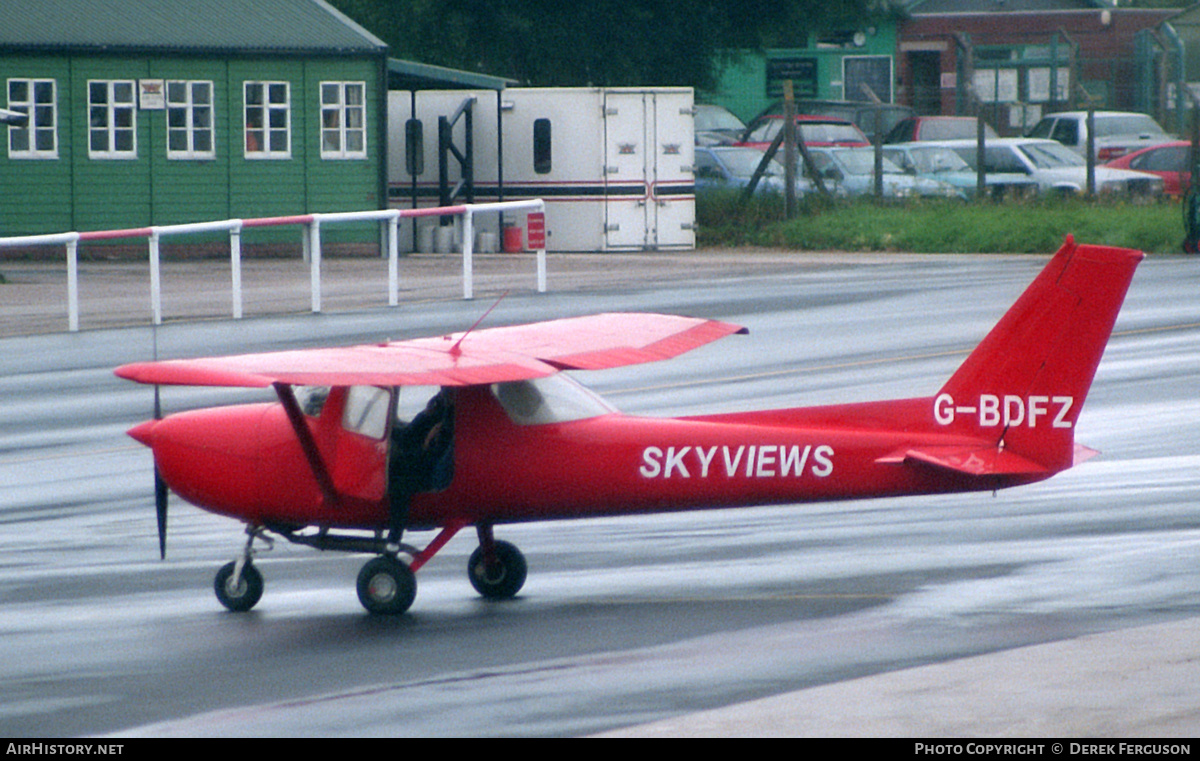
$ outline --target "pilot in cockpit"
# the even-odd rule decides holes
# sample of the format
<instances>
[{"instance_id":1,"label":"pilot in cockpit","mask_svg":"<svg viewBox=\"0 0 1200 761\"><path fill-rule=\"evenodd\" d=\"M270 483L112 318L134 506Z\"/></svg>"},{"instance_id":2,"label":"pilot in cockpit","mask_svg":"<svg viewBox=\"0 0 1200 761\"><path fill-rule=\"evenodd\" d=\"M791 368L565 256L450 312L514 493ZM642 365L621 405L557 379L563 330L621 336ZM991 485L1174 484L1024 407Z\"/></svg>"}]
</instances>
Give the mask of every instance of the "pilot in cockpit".
<instances>
[{"instance_id":1,"label":"pilot in cockpit","mask_svg":"<svg viewBox=\"0 0 1200 761\"><path fill-rule=\"evenodd\" d=\"M393 554L399 551L399 543L407 522L412 497L419 492L440 490L448 487L453 475L453 445L454 411L452 391L444 387L430 399L425 408L406 424L397 421L392 430L389 455L388 481L389 513L389 532L386 551Z\"/></svg>"}]
</instances>

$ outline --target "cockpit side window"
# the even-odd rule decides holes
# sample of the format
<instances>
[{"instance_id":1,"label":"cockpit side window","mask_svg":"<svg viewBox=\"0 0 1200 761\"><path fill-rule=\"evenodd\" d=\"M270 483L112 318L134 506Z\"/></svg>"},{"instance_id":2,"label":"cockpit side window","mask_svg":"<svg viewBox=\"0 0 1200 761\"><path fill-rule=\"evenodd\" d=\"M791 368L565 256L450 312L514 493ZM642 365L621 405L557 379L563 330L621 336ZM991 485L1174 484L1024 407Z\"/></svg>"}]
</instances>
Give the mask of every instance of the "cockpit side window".
<instances>
[{"instance_id":1,"label":"cockpit side window","mask_svg":"<svg viewBox=\"0 0 1200 761\"><path fill-rule=\"evenodd\" d=\"M590 418L613 413L615 409L599 397L561 373L537 379L492 384L491 391L512 422L518 425L537 425L566 422Z\"/></svg>"},{"instance_id":2,"label":"cockpit side window","mask_svg":"<svg viewBox=\"0 0 1200 761\"><path fill-rule=\"evenodd\" d=\"M392 389L369 386L354 386L349 389L343 413L343 428L376 439L383 439L388 433L388 417L391 409Z\"/></svg>"},{"instance_id":3,"label":"cockpit side window","mask_svg":"<svg viewBox=\"0 0 1200 761\"><path fill-rule=\"evenodd\" d=\"M397 387L398 396L395 413L396 423L403 425L409 423L422 411L426 408L430 400L441 391L441 387L434 385Z\"/></svg>"}]
</instances>

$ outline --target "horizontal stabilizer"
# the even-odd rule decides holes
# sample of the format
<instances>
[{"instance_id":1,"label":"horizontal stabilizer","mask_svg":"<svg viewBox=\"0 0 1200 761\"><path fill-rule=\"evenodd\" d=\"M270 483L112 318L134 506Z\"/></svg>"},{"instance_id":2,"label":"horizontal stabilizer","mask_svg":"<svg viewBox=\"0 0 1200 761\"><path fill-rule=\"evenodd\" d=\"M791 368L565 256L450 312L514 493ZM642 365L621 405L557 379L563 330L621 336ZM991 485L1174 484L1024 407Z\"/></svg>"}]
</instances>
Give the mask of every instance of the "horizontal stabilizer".
<instances>
[{"instance_id":1,"label":"horizontal stabilizer","mask_svg":"<svg viewBox=\"0 0 1200 761\"><path fill-rule=\"evenodd\" d=\"M1076 443L1074 447L1074 454L1072 466L1076 466L1100 454L1098 450L1092 449L1081 444Z\"/></svg>"},{"instance_id":2,"label":"horizontal stabilizer","mask_svg":"<svg viewBox=\"0 0 1200 761\"><path fill-rule=\"evenodd\" d=\"M1052 473L1049 469L1009 451L993 446L947 445L902 449L878 459L877 463L920 464L972 476L1002 475L1007 476L1045 476Z\"/></svg>"}]
</instances>

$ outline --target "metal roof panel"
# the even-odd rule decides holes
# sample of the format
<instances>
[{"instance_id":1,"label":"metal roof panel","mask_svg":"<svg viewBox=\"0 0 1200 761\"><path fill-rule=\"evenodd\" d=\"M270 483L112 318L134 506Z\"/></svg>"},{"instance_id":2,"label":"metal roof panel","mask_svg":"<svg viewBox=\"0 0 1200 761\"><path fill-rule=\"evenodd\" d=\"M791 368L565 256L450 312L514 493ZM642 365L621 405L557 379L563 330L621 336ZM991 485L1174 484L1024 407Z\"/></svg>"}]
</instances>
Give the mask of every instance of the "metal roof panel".
<instances>
[{"instance_id":1,"label":"metal roof panel","mask_svg":"<svg viewBox=\"0 0 1200 761\"><path fill-rule=\"evenodd\" d=\"M52 3L0 3L0 47L39 49L121 49L126 48L184 50L256 50L355 51L378 53L386 49L386 44L322 0L190 0L185 4L175 0L56 0Z\"/></svg>"}]
</instances>

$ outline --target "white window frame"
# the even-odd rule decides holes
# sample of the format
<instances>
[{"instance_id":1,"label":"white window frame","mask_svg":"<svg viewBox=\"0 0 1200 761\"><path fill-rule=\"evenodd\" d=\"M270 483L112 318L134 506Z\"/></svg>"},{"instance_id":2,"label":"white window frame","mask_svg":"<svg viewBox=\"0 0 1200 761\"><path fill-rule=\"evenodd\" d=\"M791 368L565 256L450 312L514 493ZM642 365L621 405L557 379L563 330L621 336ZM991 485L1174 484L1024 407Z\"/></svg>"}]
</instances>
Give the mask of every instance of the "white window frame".
<instances>
[{"instance_id":1,"label":"white window frame","mask_svg":"<svg viewBox=\"0 0 1200 761\"><path fill-rule=\"evenodd\" d=\"M894 103L895 79L894 69L895 65L894 56L882 54L872 54L870 55L847 55L842 58L842 72L843 100L852 101L861 101L868 100L863 92L850 92L852 85L847 85L847 63L854 61L881 62L886 61L888 65L888 72L887 76L888 88L888 93L873 93L885 103Z\"/></svg>"},{"instance_id":2,"label":"white window frame","mask_svg":"<svg viewBox=\"0 0 1200 761\"><path fill-rule=\"evenodd\" d=\"M137 83L133 80L88 80L88 156L93 159L117 159L121 160L136 159L138 154L137 139ZM129 149L117 149L117 136L128 132L131 139ZM93 147L93 137L97 134L105 134L106 148L98 150ZM99 103L93 99L94 90L97 85L105 87L105 99ZM129 97L127 101L117 99L117 87L128 87ZM128 124L121 124L121 115L128 115ZM95 117L103 115L103 123L97 125Z\"/></svg>"},{"instance_id":3,"label":"white window frame","mask_svg":"<svg viewBox=\"0 0 1200 761\"><path fill-rule=\"evenodd\" d=\"M246 80L243 84L243 146L245 159L290 159L292 140L290 116L291 112L290 81ZM259 90L260 99L255 104L251 102L251 89ZM274 138L282 135L284 146L279 148ZM252 115L256 117L257 125L252 127ZM283 100L274 100L280 93L281 87ZM257 147L251 148L256 140Z\"/></svg>"},{"instance_id":4,"label":"white window frame","mask_svg":"<svg viewBox=\"0 0 1200 761\"><path fill-rule=\"evenodd\" d=\"M365 159L367 155L366 101L366 83L362 81L324 81L319 83L319 94L321 105L320 154L322 159ZM352 95L357 92L357 103ZM355 142L358 147L352 147Z\"/></svg>"},{"instance_id":5,"label":"white window frame","mask_svg":"<svg viewBox=\"0 0 1200 761\"><path fill-rule=\"evenodd\" d=\"M167 128L167 158L179 160L215 160L215 90L213 80L169 80L165 83ZM184 139L182 147L173 147L180 136ZM205 134L207 138L207 147L203 147ZM200 97L207 90L207 99Z\"/></svg>"},{"instance_id":6,"label":"white window frame","mask_svg":"<svg viewBox=\"0 0 1200 761\"><path fill-rule=\"evenodd\" d=\"M57 87L55 79L37 78L9 78L6 83L7 107L11 110L21 111L26 114L27 120L24 125L9 125L8 134L8 156L13 159L58 159L57 121ZM13 84L24 84L27 98L13 100ZM49 148L38 148L38 135L50 134L53 145ZM38 89L47 85L51 88L49 101L38 100ZM24 132L27 146L25 149L14 148L14 139Z\"/></svg>"}]
</instances>

